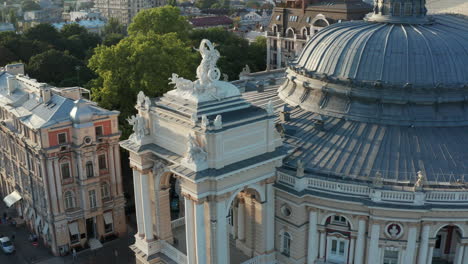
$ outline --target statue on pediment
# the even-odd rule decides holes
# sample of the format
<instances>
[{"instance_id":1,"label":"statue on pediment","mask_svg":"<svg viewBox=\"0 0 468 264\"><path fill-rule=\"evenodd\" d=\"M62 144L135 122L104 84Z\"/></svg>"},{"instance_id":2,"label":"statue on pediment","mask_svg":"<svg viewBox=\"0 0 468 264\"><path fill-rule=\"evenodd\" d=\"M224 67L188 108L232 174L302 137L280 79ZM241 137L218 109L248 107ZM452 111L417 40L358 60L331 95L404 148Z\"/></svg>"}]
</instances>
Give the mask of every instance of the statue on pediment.
<instances>
[{"instance_id":1,"label":"statue on pediment","mask_svg":"<svg viewBox=\"0 0 468 264\"><path fill-rule=\"evenodd\" d=\"M132 127L134 133L130 135L129 139L132 140L136 141L140 141L147 133L146 124L146 122L145 118L138 114L134 115L127 119L128 123L133 126Z\"/></svg>"},{"instance_id":2,"label":"statue on pediment","mask_svg":"<svg viewBox=\"0 0 468 264\"><path fill-rule=\"evenodd\" d=\"M176 89L167 93L197 102L215 100L219 100L226 97L241 95L238 88L228 82L220 81L221 73L219 69L216 65L220 57L220 53L216 50L214 45L208 39L203 39L200 44L199 48L195 49L200 53L202 60L196 71L197 80L193 81L185 79L174 73L171 76L169 84L174 84Z\"/></svg>"},{"instance_id":3,"label":"statue on pediment","mask_svg":"<svg viewBox=\"0 0 468 264\"><path fill-rule=\"evenodd\" d=\"M196 164L205 162L207 158L207 153L203 148L201 145L192 134L189 134L188 139L187 146L187 150L185 155L185 159L188 163L192 163Z\"/></svg>"}]
</instances>

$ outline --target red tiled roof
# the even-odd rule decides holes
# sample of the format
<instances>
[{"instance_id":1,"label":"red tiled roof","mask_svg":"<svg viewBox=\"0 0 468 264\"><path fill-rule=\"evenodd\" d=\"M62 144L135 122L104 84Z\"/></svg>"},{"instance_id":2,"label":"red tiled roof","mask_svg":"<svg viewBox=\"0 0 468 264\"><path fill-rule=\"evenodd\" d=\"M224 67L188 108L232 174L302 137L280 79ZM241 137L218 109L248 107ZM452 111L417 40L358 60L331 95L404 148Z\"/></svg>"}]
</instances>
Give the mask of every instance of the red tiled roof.
<instances>
[{"instance_id":1,"label":"red tiled roof","mask_svg":"<svg viewBox=\"0 0 468 264\"><path fill-rule=\"evenodd\" d=\"M212 16L210 17L206 17L194 18L190 19L191 24L195 27L203 27L212 26L225 25L229 25L233 24L233 20L226 16Z\"/></svg>"}]
</instances>

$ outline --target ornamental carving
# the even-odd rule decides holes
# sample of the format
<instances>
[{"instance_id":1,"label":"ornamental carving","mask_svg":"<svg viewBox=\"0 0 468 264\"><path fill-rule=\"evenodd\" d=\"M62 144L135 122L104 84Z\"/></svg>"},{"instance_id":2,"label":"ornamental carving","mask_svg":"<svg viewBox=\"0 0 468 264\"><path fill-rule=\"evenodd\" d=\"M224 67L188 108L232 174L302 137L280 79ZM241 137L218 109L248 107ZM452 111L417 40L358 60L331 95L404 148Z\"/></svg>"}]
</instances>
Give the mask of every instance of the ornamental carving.
<instances>
[{"instance_id":1,"label":"ornamental carving","mask_svg":"<svg viewBox=\"0 0 468 264\"><path fill-rule=\"evenodd\" d=\"M207 157L207 153L202 146L202 145L196 138L196 136L189 134L188 138L187 147L184 160L187 163L192 164L199 165L206 162Z\"/></svg>"},{"instance_id":2,"label":"ornamental carving","mask_svg":"<svg viewBox=\"0 0 468 264\"><path fill-rule=\"evenodd\" d=\"M401 224L392 222L392 223L387 224L385 228L385 235L391 239L396 239L400 238L403 234L403 228Z\"/></svg>"},{"instance_id":3,"label":"ornamental carving","mask_svg":"<svg viewBox=\"0 0 468 264\"><path fill-rule=\"evenodd\" d=\"M128 123L132 126L133 132L135 132L130 135L129 139L135 142L140 142L147 133L146 122L145 118L138 114L134 115L127 119Z\"/></svg>"}]
</instances>

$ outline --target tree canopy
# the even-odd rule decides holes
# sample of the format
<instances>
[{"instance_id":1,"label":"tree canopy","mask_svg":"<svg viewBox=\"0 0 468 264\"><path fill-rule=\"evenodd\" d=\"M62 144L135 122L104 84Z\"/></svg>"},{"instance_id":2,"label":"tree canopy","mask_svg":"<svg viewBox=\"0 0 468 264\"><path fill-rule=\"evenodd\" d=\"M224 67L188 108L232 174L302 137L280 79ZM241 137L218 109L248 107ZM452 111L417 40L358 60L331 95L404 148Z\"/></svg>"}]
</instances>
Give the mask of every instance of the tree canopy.
<instances>
[{"instance_id":1,"label":"tree canopy","mask_svg":"<svg viewBox=\"0 0 468 264\"><path fill-rule=\"evenodd\" d=\"M41 8L39 4L31 0L26 0L21 3L21 8L23 11L24 12L29 11L40 10Z\"/></svg>"},{"instance_id":2,"label":"tree canopy","mask_svg":"<svg viewBox=\"0 0 468 264\"><path fill-rule=\"evenodd\" d=\"M185 17L180 15L180 11L178 8L171 6L165 6L163 7L143 10L138 13L133 20L128 29L129 35L143 34L147 34L151 31L157 34L177 33L179 37L184 38L188 31L190 27L190 25Z\"/></svg>"}]
</instances>

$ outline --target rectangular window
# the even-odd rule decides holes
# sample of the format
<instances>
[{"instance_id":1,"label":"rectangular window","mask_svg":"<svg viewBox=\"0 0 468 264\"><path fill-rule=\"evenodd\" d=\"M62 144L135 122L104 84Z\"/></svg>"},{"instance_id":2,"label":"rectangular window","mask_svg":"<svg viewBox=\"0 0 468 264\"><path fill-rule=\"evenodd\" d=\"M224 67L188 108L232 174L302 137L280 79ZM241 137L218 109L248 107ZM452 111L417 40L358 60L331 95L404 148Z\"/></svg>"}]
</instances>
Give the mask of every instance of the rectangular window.
<instances>
[{"instance_id":1,"label":"rectangular window","mask_svg":"<svg viewBox=\"0 0 468 264\"><path fill-rule=\"evenodd\" d=\"M113 225L112 223L108 224L105 223L104 225L105 229L105 233L109 233L113 232Z\"/></svg>"},{"instance_id":2,"label":"rectangular window","mask_svg":"<svg viewBox=\"0 0 468 264\"><path fill-rule=\"evenodd\" d=\"M98 156L99 168L101 170L107 169L106 155L105 154L101 154Z\"/></svg>"},{"instance_id":3,"label":"rectangular window","mask_svg":"<svg viewBox=\"0 0 468 264\"><path fill-rule=\"evenodd\" d=\"M95 129L96 137L104 136L103 135L103 127L101 126L96 126Z\"/></svg>"},{"instance_id":4,"label":"rectangular window","mask_svg":"<svg viewBox=\"0 0 468 264\"><path fill-rule=\"evenodd\" d=\"M58 144L63 144L67 142L67 137L66 133L60 133L56 136L58 136Z\"/></svg>"},{"instance_id":5,"label":"rectangular window","mask_svg":"<svg viewBox=\"0 0 468 264\"><path fill-rule=\"evenodd\" d=\"M90 208L96 208L97 206L96 191L94 190L90 190L89 193L89 198Z\"/></svg>"},{"instance_id":6,"label":"rectangular window","mask_svg":"<svg viewBox=\"0 0 468 264\"><path fill-rule=\"evenodd\" d=\"M79 234L73 234L75 235L70 234L70 240L71 244L74 244L79 243Z\"/></svg>"},{"instance_id":7,"label":"rectangular window","mask_svg":"<svg viewBox=\"0 0 468 264\"><path fill-rule=\"evenodd\" d=\"M384 253L384 264L398 264L398 257L399 253L398 251L390 250L385 250Z\"/></svg>"},{"instance_id":8,"label":"rectangular window","mask_svg":"<svg viewBox=\"0 0 468 264\"><path fill-rule=\"evenodd\" d=\"M71 178L70 167L70 165L67 161L66 163L62 163L61 166L61 173L62 179L66 179Z\"/></svg>"}]
</instances>

